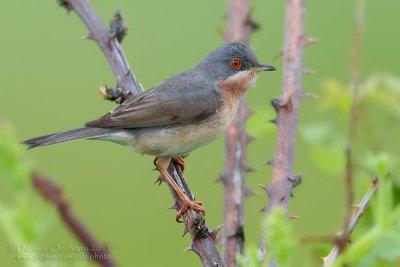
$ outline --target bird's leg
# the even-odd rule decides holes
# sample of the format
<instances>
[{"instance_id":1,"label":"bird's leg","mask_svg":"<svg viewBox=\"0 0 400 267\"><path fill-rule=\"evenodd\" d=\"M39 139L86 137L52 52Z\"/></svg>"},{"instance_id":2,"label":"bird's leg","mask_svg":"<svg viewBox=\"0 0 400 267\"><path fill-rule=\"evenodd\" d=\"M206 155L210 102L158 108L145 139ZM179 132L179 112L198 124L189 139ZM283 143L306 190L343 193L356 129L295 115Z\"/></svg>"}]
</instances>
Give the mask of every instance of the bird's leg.
<instances>
[{"instance_id":1,"label":"bird's leg","mask_svg":"<svg viewBox=\"0 0 400 267\"><path fill-rule=\"evenodd\" d=\"M185 161L183 156L179 156L177 157L176 157L172 159L174 163L176 163L180 168L182 172L184 171L185 167Z\"/></svg>"},{"instance_id":2,"label":"bird's leg","mask_svg":"<svg viewBox=\"0 0 400 267\"><path fill-rule=\"evenodd\" d=\"M176 183L172 177L167 171L167 169L171 159L169 158L161 158L157 157L154 161L157 167L160 172L165 178L166 182L168 182L171 186L176 195L179 199L181 201L182 205L181 209L177 212L176 218L177 222L181 222L180 219L184 213L190 209L194 210L202 213L205 214L205 211L203 207L202 208L202 203L198 201L193 201L189 199Z\"/></svg>"}]
</instances>

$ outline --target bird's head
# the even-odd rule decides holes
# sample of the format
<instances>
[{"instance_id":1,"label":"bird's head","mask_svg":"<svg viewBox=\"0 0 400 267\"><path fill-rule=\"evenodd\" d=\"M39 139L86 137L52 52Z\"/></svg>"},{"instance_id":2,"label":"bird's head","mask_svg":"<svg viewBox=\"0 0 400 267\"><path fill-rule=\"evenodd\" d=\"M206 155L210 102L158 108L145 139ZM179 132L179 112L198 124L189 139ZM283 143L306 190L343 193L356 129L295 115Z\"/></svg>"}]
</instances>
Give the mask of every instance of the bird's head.
<instances>
[{"instance_id":1,"label":"bird's head","mask_svg":"<svg viewBox=\"0 0 400 267\"><path fill-rule=\"evenodd\" d=\"M260 63L252 50L246 45L240 42L228 42L207 55L196 67L199 70L204 73L209 78L216 82L218 82L221 88L235 94L243 94L248 89L254 85L259 73L263 71L272 71L276 69L272 66L266 65Z\"/></svg>"}]
</instances>

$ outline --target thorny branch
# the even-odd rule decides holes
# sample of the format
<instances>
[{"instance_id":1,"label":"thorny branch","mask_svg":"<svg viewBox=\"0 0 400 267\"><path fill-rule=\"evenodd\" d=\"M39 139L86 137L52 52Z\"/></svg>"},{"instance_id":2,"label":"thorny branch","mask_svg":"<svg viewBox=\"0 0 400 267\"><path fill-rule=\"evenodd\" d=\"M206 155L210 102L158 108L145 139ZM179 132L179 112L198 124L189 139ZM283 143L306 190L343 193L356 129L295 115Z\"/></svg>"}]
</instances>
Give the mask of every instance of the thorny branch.
<instances>
[{"instance_id":1,"label":"thorny branch","mask_svg":"<svg viewBox=\"0 0 400 267\"><path fill-rule=\"evenodd\" d=\"M324 267L328 267L332 265L337 258L340 253L346 246L349 241L350 236L359 221L364 213L372 197L377 190L379 186L379 182L376 177L372 182L371 186L366 193L359 204L355 206L355 210L349 220L343 231L337 234L336 242L327 256L323 258L324 263Z\"/></svg>"},{"instance_id":2,"label":"thorny branch","mask_svg":"<svg viewBox=\"0 0 400 267\"><path fill-rule=\"evenodd\" d=\"M306 0L286 0L285 28L285 35L283 53L283 81L282 94L280 99L273 99L272 104L277 112L277 118L275 121L278 127L275 154L272 163L273 167L272 180L266 190L269 199L268 204L264 209L268 215L272 208L276 206L281 206L287 210L289 199L291 198L293 188L301 182L301 175L293 175L293 169L295 145L297 122L300 102L305 94L302 88L301 82L304 70L303 63L303 57L304 49L313 38L306 37L304 33L304 25L306 5ZM276 262L272 260L269 266L277 266Z\"/></svg>"},{"instance_id":3,"label":"thorny branch","mask_svg":"<svg viewBox=\"0 0 400 267\"><path fill-rule=\"evenodd\" d=\"M84 37L86 39L94 40L98 45L104 54L117 81L117 87L136 94L142 91L138 81L133 73L125 56L124 55L122 48L117 38L112 36L120 35L116 32L113 33L107 30L100 18L87 0L58 0L61 6L65 7L69 11L74 10L89 30L89 34ZM117 13L113 18L114 23L119 23L117 12ZM120 27L119 30L123 30ZM122 17L120 17L121 21Z\"/></svg>"},{"instance_id":4,"label":"thorny branch","mask_svg":"<svg viewBox=\"0 0 400 267\"><path fill-rule=\"evenodd\" d=\"M44 178L40 174L34 173L31 179L32 183L36 190L40 193L42 197L46 199L54 205L57 209L59 214L62 218L67 227L73 232L76 238L87 248L87 252L92 260L98 262L100 266L107 267L113 267L117 265L111 260L111 256L108 254L108 250L106 245L100 244L96 242L94 238L91 234L81 223L76 217L70 209L68 202L64 198L62 194L61 190L58 185Z\"/></svg>"},{"instance_id":5,"label":"thorny branch","mask_svg":"<svg viewBox=\"0 0 400 267\"><path fill-rule=\"evenodd\" d=\"M353 155L354 140L356 136L358 123L359 111L360 78L360 64L359 53L361 41L361 37L364 24L365 0L357 0L356 2L355 23L353 33L353 37L350 48L350 75L351 79L350 83L351 97L351 104L347 129L347 141L345 150L346 168L344 174L344 179L346 191L346 211L344 219L344 225L347 225L350 219L352 212L352 206L354 202L354 178Z\"/></svg>"},{"instance_id":6,"label":"thorny branch","mask_svg":"<svg viewBox=\"0 0 400 267\"><path fill-rule=\"evenodd\" d=\"M115 15L111 24L111 28L114 32L108 31L96 13L87 0L58 0L61 6L65 7L66 9L75 11L86 26L90 32L86 37L97 42L108 61L117 81L117 89L121 89L124 96L129 97L129 94L137 94L142 91L141 87L130 67L123 53L122 48L118 40L125 35L117 31L124 30L126 34L121 15ZM201 213L191 211L186 213L183 217L185 225L185 233L189 232L192 238L192 244L188 247L198 254L204 266L223 266L222 261L217 251L215 244L215 238L217 230L210 231L206 225L204 217ZM171 163L168 169L169 172L179 186L187 195L191 199L193 199L193 195L186 183L182 172L178 167ZM172 194L175 201L174 207L178 209L183 206L176 194ZM111 90L105 92L116 92Z\"/></svg>"},{"instance_id":7,"label":"thorny branch","mask_svg":"<svg viewBox=\"0 0 400 267\"><path fill-rule=\"evenodd\" d=\"M242 99L239 105L237 116L230 125L225 135L225 166L221 178L223 184L224 194L224 204L223 208L224 214L224 231L222 241L224 252L224 260L225 266L237 266L236 258L237 254L242 252L244 247L244 200L247 194L252 191L245 187L245 177L247 172L252 170L246 163L246 154L247 146L251 139L245 130L245 124L250 112L245 99ZM248 43L252 30L258 25L251 21L251 13L250 0L228 0L227 27L224 37L225 41L240 41Z\"/></svg>"}]
</instances>

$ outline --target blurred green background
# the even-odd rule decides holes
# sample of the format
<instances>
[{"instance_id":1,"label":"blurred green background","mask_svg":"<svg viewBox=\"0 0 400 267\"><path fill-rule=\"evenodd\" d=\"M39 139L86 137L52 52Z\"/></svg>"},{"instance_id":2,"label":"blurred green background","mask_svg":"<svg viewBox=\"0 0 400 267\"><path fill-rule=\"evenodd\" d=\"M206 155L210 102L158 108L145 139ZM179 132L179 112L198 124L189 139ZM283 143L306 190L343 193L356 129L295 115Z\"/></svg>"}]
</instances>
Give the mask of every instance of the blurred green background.
<instances>
[{"instance_id":1,"label":"blurred green background","mask_svg":"<svg viewBox=\"0 0 400 267\"><path fill-rule=\"evenodd\" d=\"M103 101L97 91L102 84L114 85L114 78L103 56L94 42L79 39L88 32L73 11L69 15L53 1L3 0L0 11L0 30L2 34L0 48L0 121L12 124L20 140L47 133L77 127L113 108L114 104ZM152 172L152 157L135 155L127 148L110 143L80 141L29 151L25 154L30 164L61 185L74 211L100 241L110 244L113 259L121 266L201 266L195 253L182 253L190 241L188 237L180 238L184 227L174 221L175 213L167 208L172 202L166 186L152 185L157 173ZM219 31L225 27L224 14L227 1L126 1L96 1L91 3L106 22L118 8L122 11L129 31L123 47L134 72L145 88L151 88L171 74L193 66L206 54L222 43ZM313 94L324 96L324 88L349 84L349 45L352 35L354 16L354 2L346 0L330 1L309 0L307 5L306 32L321 41L305 51L305 65L315 71L315 75L304 77L304 87ZM333 233L340 229L343 216L344 199L342 179L343 158L330 158L322 168L316 159L324 153L312 156L306 138L298 138L295 172L304 174L303 184L295 190L290 210L300 218L293 221L295 236L324 235ZM281 59L272 62L273 57L282 48L284 1L264 1L256 0L252 2L254 18L262 27L252 35L251 44L261 61L277 66L278 71L261 75L257 84L248 94L249 104L260 118L270 119L274 116L269 101L280 93L281 79ZM383 73L399 75L400 19L400 2L393 0L370 0L367 5L365 26L361 49L362 77ZM223 167L224 151L223 138L211 144L192 153L187 159L186 175L197 198L205 202L209 227L222 224L222 186L215 182ZM246 200L246 243L257 244L262 223L262 213L257 212L266 204L266 196L256 185L270 181L271 168L263 164L274 155L274 133L269 126L262 126L261 132L249 126L259 137L249 146L249 162L257 170L248 175L247 185L260 193ZM387 151L397 155L400 147L398 116L384 116L379 108L372 105L369 118L359 126L360 144L373 144L369 149L376 152ZM330 126L321 128L344 138L346 134L346 118L335 111L324 117L316 107L321 98L303 102L299 122L301 134L305 126L329 120ZM41 238L43 244L78 244L53 213L54 220ZM11 242L0 229L0 266L23 266L8 249ZM299 247L296 251L297 266L313 266L319 264L318 259L308 257L314 250L312 245ZM12 198L2 178L0 182L0 194L6 203ZM337 142L334 149L340 153L344 150L343 142ZM360 174L360 179L368 180L369 176ZM360 145L358 151L365 153L365 147Z\"/></svg>"}]
</instances>

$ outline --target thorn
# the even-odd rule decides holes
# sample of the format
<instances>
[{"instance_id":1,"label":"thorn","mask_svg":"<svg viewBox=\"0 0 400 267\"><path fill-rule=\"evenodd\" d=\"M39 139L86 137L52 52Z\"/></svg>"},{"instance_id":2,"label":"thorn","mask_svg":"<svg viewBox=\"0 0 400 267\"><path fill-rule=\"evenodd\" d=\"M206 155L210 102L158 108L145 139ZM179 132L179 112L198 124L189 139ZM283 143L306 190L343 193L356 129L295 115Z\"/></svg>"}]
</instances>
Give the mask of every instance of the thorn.
<instances>
[{"instance_id":1,"label":"thorn","mask_svg":"<svg viewBox=\"0 0 400 267\"><path fill-rule=\"evenodd\" d=\"M186 224L184 230L184 231L182 235L183 238L189 231L188 227L187 226Z\"/></svg>"},{"instance_id":2,"label":"thorn","mask_svg":"<svg viewBox=\"0 0 400 267\"><path fill-rule=\"evenodd\" d=\"M374 177L372 183L374 187L377 187L379 184L379 179L376 177Z\"/></svg>"},{"instance_id":3,"label":"thorn","mask_svg":"<svg viewBox=\"0 0 400 267\"><path fill-rule=\"evenodd\" d=\"M315 95L303 90L301 90L300 94L300 98L303 99L315 99L320 98L316 95Z\"/></svg>"},{"instance_id":4,"label":"thorn","mask_svg":"<svg viewBox=\"0 0 400 267\"><path fill-rule=\"evenodd\" d=\"M224 38L225 40L225 33L224 29L220 28L219 29L218 27L217 32L223 40Z\"/></svg>"},{"instance_id":5,"label":"thorn","mask_svg":"<svg viewBox=\"0 0 400 267\"><path fill-rule=\"evenodd\" d=\"M213 184L216 184L222 182L223 176L222 178L222 173L220 176L214 179Z\"/></svg>"},{"instance_id":6,"label":"thorn","mask_svg":"<svg viewBox=\"0 0 400 267\"><path fill-rule=\"evenodd\" d=\"M252 19L251 18L248 22L249 26L250 24L251 29L253 32L259 30L261 28L260 23L259 23L256 21Z\"/></svg>"},{"instance_id":7,"label":"thorn","mask_svg":"<svg viewBox=\"0 0 400 267\"><path fill-rule=\"evenodd\" d=\"M274 159L272 159L268 160L265 164L265 165L269 165L273 166L274 164Z\"/></svg>"},{"instance_id":8,"label":"thorn","mask_svg":"<svg viewBox=\"0 0 400 267\"><path fill-rule=\"evenodd\" d=\"M214 241L215 242L217 238L217 236L219 232L223 227L223 224L211 230L209 233L211 237Z\"/></svg>"},{"instance_id":9,"label":"thorn","mask_svg":"<svg viewBox=\"0 0 400 267\"><path fill-rule=\"evenodd\" d=\"M109 31L112 37L113 38L117 39L120 44L124 38L127 34L128 28L125 26L124 21L122 15L120 11L117 11L113 16L109 24L110 28L110 30Z\"/></svg>"},{"instance_id":10,"label":"thorn","mask_svg":"<svg viewBox=\"0 0 400 267\"><path fill-rule=\"evenodd\" d=\"M179 210L179 207L177 202L173 203L175 204L169 206L168 209L172 209Z\"/></svg>"},{"instance_id":11,"label":"thorn","mask_svg":"<svg viewBox=\"0 0 400 267\"><path fill-rule=\"evenodd\" d=\"M157 184L158 182L158 185L161 185L162 182L164 182L164 178L161 174L160 176L157 176L159 177L155 180L153 184Z\"/></svg>"},{"instance_id":12,"label":"thorn","mask_svg":"<svg viewBox=\"0 0 400 267\"><path fill-rule=\"evenodd\" d=\"M299 216L291 214L288 215L289 219L298 219L299 217Z\"/></svg>"},{"instance_id":13,"label":"thorn","mask_svg":"<svg viewBox=\"0 0 400 267\"><path fill-rule=\"evenodd\" d=\"M266 206L262 208L258 211L261 212L266 212L267 208L267 206Z\"/></svg>"},{"instance_id":14,"label":"thorn","mask_svg":"<svg viewBox=\"0 0 400 267\"><path fill-rule=\"evenodd\" d=\"M247 133L246 132L243 136L243 141L245 144L249 144L250 142L254 141L255 138L251 136Z\"/></svg>"},{"instance_id":15,"label":"thorn","mask_svg":"<svg viewBox=\"0 0 400 267\"><path fill-rule=\"evenodd\" d=\"M255 169L247 164L243 163L242 165L243 171L247 173L252 172L256 171L255 170Z\"/></svg>"},{"instance_id":16,"label":"thorn","mask_svg":"<svg viewBox=\"0 0 400 267\"><path fill-rule=\"evenodd\" d=\"M277 120L279 119L276 118L274 119L272 119L267 122L277 125L278 124Z\"/></svg>"},{"instance_id":17,"label":"thorn","mask_svg":"<svg viewBox=\"0 0 400 267\"><path fill-rule=\"evenodd\" d=\"M91 33L88 33L88 34L81 37L80 39L83 40L95 40L95 39Z\"/></svg>"},{"instance_id":18,"label":"thorn","mask_svg":"<svg viewBox=\"0 0 400 267\"><path fill-rule=\"evenodd\" d=\"M262 184L258 183L260 184L256 184L265 191L267 192L268 189L266 185Z\"/></svg>"},{"instance_id":19,"label":"thorn","mask_svg":"<svg viewBox=\"0 0 400 267\"><path fill-rule=\"evenodd\" d=\"M185 253L189 251L194 251L193 247L192 246L191 244L189 247L188 245L188 247L184 249L183 253Z\"/></svg>"},{"instance_id":20,"label":"thorn","mask_svg":"<svg viewBox=\"0 0 400 267\"><path fill-rule=\"evenodd\" d=\"M292 101L293 92L291 92L281 98L274 98L271 100L271 104L274 108L277 113L278 113L281 108L284 108L291 112L292 108Z\"/></svg>"},{"instance_id":21,"label":"thorn","mask_svg":"<svg viewBox=\"0 0 400 267\"><path fill-rule=\"evenodd\" d=\"M248 25L250 28L252 32L256 31L260 29L260 24L256 21L251 18L251 13L250 11L245 22L247 26Z\"/></svg>"},{"instance_id":22,"label":"thorn","mask_svg":"<svg viewBox=\"0 0 400 267\"><path fill-rule=\"evenodd\" d=\"M58 0L58 2L61 7L66 9L68 11L66 12L70 12L73 9L71 5L68 0Z\"/></svg>"},{"instance_id":23,"label":"thorn","mask_svg":"<svg viewBox=\"0 0 400 267\"><path fill-rule=\"evenodd\" d=\"M311 69L306 68L306 69L303 70L303 75L313 75L316 73Z\"/></svg>"},{"instance_id":24,"label":"thorn","mask_svg":"<svg viewBox=\"0 0 400 267\"><path fill-rule=\"evenodd\" d=\"M252 109L247 106L245 106L247 109L247 115L246 113L247 117L254 115L256 112Z\"/></svg>"},{"instance_id":25,"label":"thorn","mask_svg":"<svg viewBox=\"0 0 400 267\"><path fill-rule=\"evenodd\" d=\"M305 47L307 47L320 41L319 40L319 39L315 37L305 36L303 36L303 39Z\"/></svg>"},{"instance_id":26,"label":"thorn","mask_svg":"<svg viewBox=\"0 0 400 267\"><path fill-rule=\"evenodd\" d=\"M109 99L108 90L109 90L107 86L106 85L102 85L99 89L99 93L103 96L104 99Z\"/></svg>"},{"instance_id":27,"label":"thorn","mask_svg":"<svg viewBox=\"0 0 400 267\"><path fill-rule=\"evenodd\" d=\"M273 98L270 103L271 103L271 104L275 110L277 113L281 107L281 100L278 98Z\"/></svg>"},{"instance_id":28,"label":"thorn","mask_svg":"<svg viewBox=\"0 0 400 267\"><path fill-rule=\"evenodd\" d=\"M248 187L244 187L244 197L246 198L256 195L256 193L252 189Z\"/></svg>"},{"instance_id":29,"label":"thorn","mask_svg":"<svg viewBox=\"0 0 400 267\"><path fill-rule=\"evenodd\" d=\"M223 183L225 179L225 174L223 173L221 173L219 177L219 178L216 179L216 183L220 182Z\"/></svg>"},{"instance_id":30,"label":"thorn","mask_svg":"<svg viewBox=\"0 0 400 267\"><path fill-rule=\"evenodd\" d=\"M288 179L292 184L293 187L295 187L299 185L299 183L300 185L303 177L303 175L301 174L296 174L298 175L289 176Z\"/></svg>"}]
</instances>

